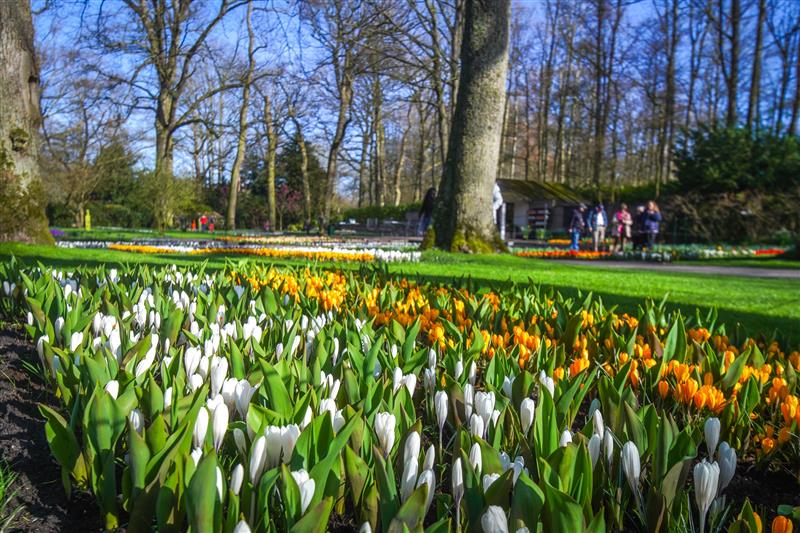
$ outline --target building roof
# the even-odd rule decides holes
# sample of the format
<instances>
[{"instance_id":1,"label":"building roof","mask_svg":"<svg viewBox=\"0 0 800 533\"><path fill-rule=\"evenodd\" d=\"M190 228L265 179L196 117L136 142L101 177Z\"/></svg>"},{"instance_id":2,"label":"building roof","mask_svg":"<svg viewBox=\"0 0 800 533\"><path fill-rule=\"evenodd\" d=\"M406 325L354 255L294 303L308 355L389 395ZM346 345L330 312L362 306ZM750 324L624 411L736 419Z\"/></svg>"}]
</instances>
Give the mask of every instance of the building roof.
<instances>
[{"instance_id":1,"label":"building roof","mask_svg":"<svg viewBox=\"0 0 800 533\"><path fill-rule=\"evenodd\" d=\"M554 200L569 203L580 203L586 201L570 188L563 184L534 181L528 181L513 179L498 179L497 183L505 199L510 196L516 196L526 198L533 200Z\"/></svg>"}]
</instances>

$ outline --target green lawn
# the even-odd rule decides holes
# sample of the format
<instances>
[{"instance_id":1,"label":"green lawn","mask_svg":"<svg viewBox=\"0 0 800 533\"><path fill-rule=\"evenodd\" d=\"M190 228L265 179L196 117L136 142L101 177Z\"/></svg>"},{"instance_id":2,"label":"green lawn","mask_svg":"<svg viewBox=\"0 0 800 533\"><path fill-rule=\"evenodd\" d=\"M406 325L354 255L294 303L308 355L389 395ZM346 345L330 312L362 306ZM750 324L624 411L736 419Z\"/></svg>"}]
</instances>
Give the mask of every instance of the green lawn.
<instances>
[{"instance_id":1,"label":"green lawn","mask_svg":"<svg viewBox=\"0 0 800 533\"><path fill-rule=\"evenodd\" d=\"M719 310L721 319L730 325L740 323L750 332L777 333L795 346L800 345L800 280L787 280L629 270L616 268L612 263L582 267L506 255L460 255L426 251L421 262L416 264L389 264L390 272L446 284L461 278L470 278L481 285L497 285L511 282L524 283L532 282L554 287L566 294L594 293L603 297L606 303L619 305L622 310L635 310L645 298L661 299L667 296L670 305L680 308L685 315L693 316L697 307L704 311L713 306ZM13 254L26 262L41 261L45 263L65 267L104 262L190 265L207 260L212 268L223 267L227 259L218 255L210 256L148 255L105 250L68 249L0 243L0 259L8 258ZM296 261L271 261L275 264L304 264ZM341 268L358 268L353 264L337 264ZM243 260L234 256L233 261Z\"/></svg>"}]
</instances>

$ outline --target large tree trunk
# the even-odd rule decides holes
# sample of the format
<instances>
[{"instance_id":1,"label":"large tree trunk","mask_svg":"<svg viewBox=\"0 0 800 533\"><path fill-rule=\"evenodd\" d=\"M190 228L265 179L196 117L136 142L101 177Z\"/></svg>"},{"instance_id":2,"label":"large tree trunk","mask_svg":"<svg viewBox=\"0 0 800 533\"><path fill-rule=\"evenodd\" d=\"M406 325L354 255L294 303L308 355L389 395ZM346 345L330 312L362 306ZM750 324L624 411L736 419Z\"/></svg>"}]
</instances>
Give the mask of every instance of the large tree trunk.
<instances>
[{"instance_id":1,"label":"large tree trunk","mask_svg":"<svg viewBox=\"0 0 800 533\"><path fill-rule=\"evenodd\" d=\"M243 81L242 99L239 113L237 147L235 159L232 167L226 225L226 230L234 230L236 226L236 213L241 167L245 156L247 128L247 118L250 92L255 63L254 53L255 39L252 24L252 2L249 2L246 20L248 33L248 66ZM272 223L274 223L274 200L270 209Z\"/></svg>"},{"instance_id":2,"label":"large tree trunk","mask_svg":"<svg viewBox=\"0 0 800 533\"><path fill-rule=\"evenodd\" d=\"M48 223L44 213L44 193L41 185L38 161L38 130L41 120L39 101L40 88L34 45L34 37L30 5L28 0L0 1L0 241L10 240L39 243L52 243L53 239L48 230Z\"/></svg>"},{"instance_id":3,"label":"large tree trunk","mask_svg":"<svg viewBox=\"0 0 800 533\"><path fill-rule=\"evenodd\" d=\"M442 177L435 226L437 247L453 250L487 251L501 246L495 226L492 205L492 195L499 155L508 58L510 23L510 0L468 0L465 5L464 35L462 43L459 89L450 132L447 160Z\"/></svg>"}]
</instances>

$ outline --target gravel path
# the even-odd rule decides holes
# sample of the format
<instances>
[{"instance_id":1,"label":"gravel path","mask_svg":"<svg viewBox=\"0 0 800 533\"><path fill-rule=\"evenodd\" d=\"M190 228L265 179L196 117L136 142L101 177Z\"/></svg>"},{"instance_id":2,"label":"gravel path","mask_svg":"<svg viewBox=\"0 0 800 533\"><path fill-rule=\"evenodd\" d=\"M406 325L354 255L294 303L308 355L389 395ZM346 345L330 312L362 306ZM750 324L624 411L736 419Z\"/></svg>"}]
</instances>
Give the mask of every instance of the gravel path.
<instances>
[{"instance_id":1,"label":"gravel path","mask_svg":"<svg viewBox=\"0 0 800 533\"><path fill-rule=\"evenodd\" d=\"M667 272L694 274L716 275L794 280L800 280L800 269L779 269L756 267L742 267L711 265L685 265L669 263L657 263L638 261L599 261L560 259L551 260L565 265L582 266L587 266L610 269L622 269L643 270Z\"/></svg>"}]
</instances>

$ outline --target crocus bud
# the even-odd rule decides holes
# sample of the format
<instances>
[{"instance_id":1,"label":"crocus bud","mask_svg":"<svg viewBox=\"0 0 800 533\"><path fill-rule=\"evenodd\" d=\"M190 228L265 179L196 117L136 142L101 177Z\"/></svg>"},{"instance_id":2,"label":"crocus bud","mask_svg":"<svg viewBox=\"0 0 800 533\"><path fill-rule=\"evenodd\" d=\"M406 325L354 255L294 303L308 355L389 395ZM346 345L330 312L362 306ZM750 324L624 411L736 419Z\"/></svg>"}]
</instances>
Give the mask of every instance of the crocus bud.
<instances>
[{"instance_id":1,"label":"crocus bud","mask_svg":"<svg viewBox=\"0 0 800 533\"><path fill-rule=\"evenodd\" d=\"M478 443L474 443L470 450L469 457L470 463L475 471L479 474L482 469L482 456L481 449Z\"/></svg>"},{"instance_id":2,"label":"crocus bud","mask_svg":"<svg viewBox=\"0 0 800 533\"><path fill-rule=\"evenodd\" d=\"M737 463L737 459L736 450L729 446L727 442L723 441L719 446L718 454L719 458L718 462L720 471L719 478L718 496L726 488L734 476Z\"/></svg>"},{"instance_id":3,"label":"crocus bud","mask_svg":"<svg viewBox=\"0 0 800 533\"><path fill-rule=\"evenodd\" d=\"M195 423L193 431L193 444L195 448L202 448L205 438L209 421L209 416L208 411L204 405L199 411Z\"/></svg>"},{"instance_id":4,"label":"crocus bud","mask_svg":"<svg viewBox=\"0 0 800 533\"><path fill-rule=\"evenodd\" d=\"M84 337L83 332L74 332L71 337L70 346L70 351L74 352L81 346Z\"/></svg>"},{"instance_id":5,"label":"crocus bud","mask_svg":"<svg viewBox=\"0 0 800 533\"><path fill-rule=\"evenodd\" d=\"M246 438L244 432L241 428L234 428L233 432L235 445L236 445L237 449L242 456L246 456L247 452L247 445Z\"/></svg>"},{"instance_id":6,"label":"crocus bud","mask_svg":"<svg viewBox=\"0 0 800 533\"><path fill-rule=\"evenodd\" d=\"M129 415L129 419L134 429L140 436L144 427L144 418L142 412L138 409L133 409Z\"/></svg>"},{"instance_id":7,"label":"crocus bud","mask_svg":"<svg viewBox=\"0 0 800 533\"><path fill-rule=\"evenodd\" d=\"M470 433L474 436L483 438L484 433L484 423L482 418L477 414L473 414L470 419Z\"/></svg>"},{"instance_id":8,"label":"crocus bud","mask_svg":"<svg viewBox=\"0 0 800 533\"><path fill-rule=\"evenodd\" d=\"M301 514L305 513L313 497L315 490L315 481L309 477L309 473L302 469L298 471L292 472L291 474L297 484L300 491L301 503Z\"/></svg>"},{"instance_id":9,"label":"crocus bud","mask_svg":"<svg viewBox=\"0 0 800 533\"><path fill-rule=\"evenodd\" d=\"M603 446L604 454L606 462L609 466L612 464L613 460L614 445L613 438L612 434L610 430L605 430L603 438Z\"/></svg>"},{"instance_id":10,"label":"crocus bud","mask_svg":"<svg viewBox=\"0 0 800 533\"><path fill-rule=\"evenodd\" d=\"M104 390L115 400L118 398L119 388L119 382L116 380L110 380L106 385Z\"/></svg>"},{"instance_id":11,"label":"crocus bud","mask_svg":"<svg viewBox=\"0 0 800 533\"><path fill-rule=\"evenodd\" d=\"M559 446L561 447L565 447L572 443L572 433L568 430L570 429L565 429L562 433L559 442Z\"/></svg>"},{"instance_id":12,"label":"crocus bud","mask_svg":"<svg viewBox=\"0 0 800 533\"><path fill-rule=\"evenodd\" d=\"M638 449L635 443L628 441L623 447L621 454L622 467L632 491L638 496L640 472L640 458Z\"/></svg>"},{"instance_id":13,"label":"crocus bud","mask_svg":"<svg viewBox=\"0 0 800 533\"><path fill-rule=\"evenodd\" d=\"M435 369L437 361L437 356L435 351L432 347L430 350L429 348L428 359L428 367L431 369Z\"/></svg>"},{"instance_id":14,"label":"crocus bud","mask_svg":"<svg viewBox=\"0 0 800 533\"><path fill-rule=\"evenodd\" d=\"M393 414L386 412L381 412L376 414L374 423L377 436L380 444L384 453L384 457L388 457L393 445L395 437L395 429L396 419Z\"/></svg>"},{"instance_id":15,"label":"crocus bud","mask_svg":"<svg viewBox=\"0 0 800 533\"><path fill-rule=\"evenodd\" d=\"M463 361L460 360L456 362L456 363L454 371L455 376L455 380L459 380L462 374L463 374L464 368Z\"/></svg>"},{"instance_id":16,"label":"crocus bud","mask_svg":"<svg viewBox=\"0 0 800 533\"><path fill-rule=\"evenodd\" d=\"M417 482L417 489L423 485L427 485L427 492L424 515L427 514L429 508L432 502L435 490L435 480L434 475L432 470L424 470L420 476Z\"/></svg>"},{"instance_id":17,"label":"crocus bud","mask_svg":"<svg viewBox=\"0 0 800 533\"><path fill-rule=\"evenodd\" d=\"M603 417L601 411L598 409L593 412L593 432L599 436L602 440L604 433L604 426Z\"/></svg>"},{"instance_id":18,"label":"crocus bud","mask_svg":"<svg viewBox=\"0 0 800 533\"><path fill-rule=\"evenodd\" d=\"M488 507L487 511L481 516L481 522L482 530L486 533L508 533L507 519L504 510L498 506L493 505Z\"/></svg>"},{"instance_id":19,"label":"crocus bud","mask_svg":"<svg viewBox=\"0 0 800 533\"><path fill-rule=\"evenodd\" d=\"M594 434L590 439L588 445L588 449L590 456L593 468L595 467L599 456L602 440L598 434Z\"/></svg>"},{"instance_id":20,"label":"crocus bud","mask_svg":"<svg viewBox=\"0 0 800 533\"><path fill-rule=\"evenodd\" d=\"M520 405L520 419L523 432L527 436L528 433L534 421L535 409L535 402L530 398L524 398Z\"/></svg>"},{"instance_id":21,"label":"crocus bud","mask_svg":"<svg viewBox=\"0 0 800 533\"><path fill-rule=\"evenodd\" d=\"M240 520L236 525L233 530L233 533L251 533L251 530L248 524L245 520Z\"/></svg>"},{"instance_id":22,"label":"crocus bud","mask_svg":"<svg viewBox=\"0 0 800 533\"><path fill-rule=\"evenodd\" d=\"M422 470L433 470L435 462L435 449L433 445L430 445L426 451Z\"/></svg>"},{"instance_id":23,"label":"crocus bud","mask_svg":"<svg viewBox=\"0 0 800 533\"><path fill-rule=\"evenodd\" d=\"M191 457L195 466L197 466L202 457L203 454L202 449L198 448L194 448L190 454Z\"/></svg>"},{"instance_id":24,"label":"crocus bud","mask_svg":"<svg viewBox=\"0 0 800 533\"><path fill-rule=\"evenodd\" d=\"M418 458L415 456L408 458L404 461L403 472L401 480L401 501L405 502L409 498L413 491L417 480L418 468Z\"/></svg>"},{"instance_id":25,"label":"crocus bud","mask_svg":"<svg viewBox=\"0 0 800 533\"><path fill-rule=\"evenodd\" d=\"M484 474L482 481L483 489L484 493L486 493L491 485L501 476L498 474Z\"/></svg>"},{"instance_id":26,"label":"crocus bud","mask_svg":"<svg viewBox=\"0 0 800 533\"><path fill-rule=\"evenodd\" d=\"M223 403L219 403L215 408L213 412L212 431L215 450L219 451L225 436L228 426L229 412L227 406Z\"/></svg>"},{"instance_id":27,"label":"crocus bud","mask_svg":"<svg viewBox=\"0 0 800 533\"><path fill-rule=\"evenodd\" d=\"M700 526L699 531L704 533L705 520L707 512L716 496L719 480L719 467L716 462L710 463L704 459L701 463L696 464L693 471L694 475L695 497L698 508L700 519Z\"/></svg>"},{"instance_id":28,"label":"crocus bud","mask_svg":"<svg viewBox=\"0 0 800 533\"><path fill-rule=\"evenodd\" d=\"M466 419L470 419L473 410L474 394L474 387L470 384L466 384L463 391L465 411Z\"/></svg>"},{"instance_id":29,"label":"crocus bud","mask_svg":"<svg viewBox=\"0 0 800 533\"><path fill-rule=\"evenodd\" d=\"M244 469L243 465L239 462L234 468L231 474L230 488L233 493L238 496L243 482L244 476Z\"/></svg>"},{"instance_id":30,"label":"crocus bud","mask_svg":"<svg viewBox=\"0 0 800 533\"><path fill-rule=\"evenodd\" d=\"M407 463L413 459L418 459L420 448L420 434L416 431L412 431L408 436L405 441L404 448L404 463Z\"/></svg>"},{"instance_id":31,"label":"crocus bud","mask_svg":"<svg viewBox=\"0 0 800 533\"><path fill-rule=\"evenodd\" d=\"M454 462L452 472L452 493L456 503L457 508L464 494L464 483L463 476L462 461L459 456Z\"/></svg>"},{"instance_id":32,"label":"crocus bud","mask_svg":"<svg viewBox=\"0 0 800 533\"><path fill-rule=\"evenodd\" d=\"M364 522L360 527L358 531L358 533L372 533L372 529L370 523L368 522Z\"/></svg>"},{"instance_id":33,"label":"crocus bud","mask_svg":"<svg viewBox=\"0 0 800 533\"><path fill-rule=\"evenodd\" d=\"M719 441L721 426L720 421L717 417L713 417L706 420L704 428L705 442L706 442L709 458L713 458Z\"/></svg>"},{"instance_id":34,"label":"crocus bud","mask_svg":"<svg viewBox=\"0 0 800 533\"><path fill-rule=\"evenodd\" d=\"M440 434L442 432L448 413L448 394L444 391L437 391L434 398L435 410Z\"/></svg>"},{"instance_id":35,"label":"crocus bud","mask_svg":"<svg viewBox=\"0 0 800 533\"><path fill-rule=\"evenodd\" d=\"M514 377L505 376L502 387L503 392L506 397L511 398L513 389Z\"/></svg>"},{"instance_id":36,"label":"crocus bud","mask_svg":"<svg viewBox=\"0 0 800 533\"><path fill-rule=\"evenodd\" d=\"M264 436L259 436L253 444L250 460L249 471L251 483L255 485L260 478L263 471L266 455L266 440Z\"/></svg>"},{"instance_id":37,"label":"crocus bud","mask_svg":"<svg viewBox=\"0 0 800 533\"><path fill-rule=\"evenodd\" d=\"M477 370L476 364L475 361L472 361L469 368L468 376L468 380L470 384L474 386L476 378Z\"/></svg>"}]
</instances>

